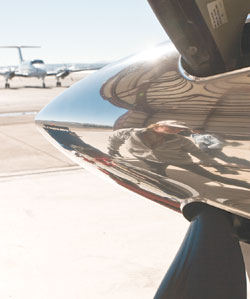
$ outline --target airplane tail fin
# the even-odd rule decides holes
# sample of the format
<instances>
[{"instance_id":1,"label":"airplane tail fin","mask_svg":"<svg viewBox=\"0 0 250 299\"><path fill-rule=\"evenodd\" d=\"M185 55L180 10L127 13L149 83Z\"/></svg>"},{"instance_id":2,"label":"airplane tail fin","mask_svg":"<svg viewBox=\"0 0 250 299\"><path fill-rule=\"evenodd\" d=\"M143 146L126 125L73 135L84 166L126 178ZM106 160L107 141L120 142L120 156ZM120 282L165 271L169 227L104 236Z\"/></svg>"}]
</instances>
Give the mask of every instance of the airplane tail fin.
<instances>
[{"instance_id":1,"label":"airplane tail fin","mask_svg":"<svg viewBox=\"0 0 250 299\"><path fill-rule=\"evenodd\" d=\"M14 48L18 50L19 58L19 63L23 62L24 60L23 58L21 49L24 48L40 48L40 46L0 46L0 48Z\"/></svg>"}]
</instances>

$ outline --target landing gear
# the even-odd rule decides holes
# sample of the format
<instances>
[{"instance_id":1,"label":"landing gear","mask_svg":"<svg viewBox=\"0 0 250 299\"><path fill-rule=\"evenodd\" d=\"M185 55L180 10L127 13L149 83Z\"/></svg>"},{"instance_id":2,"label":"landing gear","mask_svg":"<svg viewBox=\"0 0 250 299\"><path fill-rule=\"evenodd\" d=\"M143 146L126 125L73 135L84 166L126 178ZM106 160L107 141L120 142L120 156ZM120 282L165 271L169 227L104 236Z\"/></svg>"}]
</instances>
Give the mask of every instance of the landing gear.
<instances>
[{"instance_id":1,"label":"landing gear","mask_svg":"<svg viewBox=\"0 0 250 299\"><path fill-rule=\"evenodd\" d=\"M235 236L232 221L230 214L216 208L203 204L201 204L192 219L189 229L181 246L173 262L163 280L154 298L155 299L212 299L230 299L234 298L241 299L246 299L246 285L245 268L238 238Z\"/></svg>"},{"instance_id":2,"label":"landing gear","mask_svg":"<svg viewBox=\"0 0 250 299\"><path fill-rule=\"evenodd\" d=\"M62 82L58 81L57 80L56 87L61 87L61 83Z\"/></svg>"},{"instance_id":3,"label":"landing gear","mask_svg":"<svg viewBox=\"0 0 250 299\"><path fill-rule=\"evenodd\" d=\"M10 85L7 81L5 84L5 88L7 89L10 88Z\"/></svg>"},{"instance_id":4,"label":"landing gear","mask_svg":"<svg viewBox=\"0 0 250 299\"><path fill-rule=\"evenodd\" d=\"M46 84L45 83L44 78L42 78L43 82L42 87L45 88L46 88Z\"/></svg>"}]
</instances>

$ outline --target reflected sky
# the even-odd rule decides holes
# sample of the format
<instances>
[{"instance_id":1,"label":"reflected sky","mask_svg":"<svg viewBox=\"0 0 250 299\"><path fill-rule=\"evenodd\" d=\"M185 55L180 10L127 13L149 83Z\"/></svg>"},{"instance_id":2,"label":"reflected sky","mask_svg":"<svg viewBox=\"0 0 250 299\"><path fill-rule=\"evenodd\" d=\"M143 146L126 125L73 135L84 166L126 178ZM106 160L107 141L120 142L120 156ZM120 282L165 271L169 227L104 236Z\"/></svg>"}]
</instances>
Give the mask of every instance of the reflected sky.
<instances>
[{"instance_id":1,"label":"reflected sky","mask_svg":"<svg viewBox=\"0 0 250 299\"><path fill-rule=\"evenodd\" d=\"M85 124L106 125L113 126L116 120L128 110L120 108L111 104L100 96L100 91L104 83L112 77L116 75L128 65L136 61L151 63L161 57L163 53L167 53L171 46L170 42L166 42L156 47L148 49L145 51L129 57L120 61L109 65L91 75L74 85L56 98L37 115L36 120L66 122L71 122Z\"/></svg>"},{"instance_id":2,"label":"reflected sky","mask_svg":"<svg viewBox=\"0 0 250 299\"><path fill-rule=\"evenodd\" d=\"M112 126L117 119L128 110L116 107L103 99L100 94L100 90L105 81L116 74L124 67L122 62L117 64L109 66L89 76L83 80L77 83L56 98L37 115L36 120L40 120L64 122L71 122L85 124L92 124L99 125L97 124Z\"/></svg>"}]
</instances>

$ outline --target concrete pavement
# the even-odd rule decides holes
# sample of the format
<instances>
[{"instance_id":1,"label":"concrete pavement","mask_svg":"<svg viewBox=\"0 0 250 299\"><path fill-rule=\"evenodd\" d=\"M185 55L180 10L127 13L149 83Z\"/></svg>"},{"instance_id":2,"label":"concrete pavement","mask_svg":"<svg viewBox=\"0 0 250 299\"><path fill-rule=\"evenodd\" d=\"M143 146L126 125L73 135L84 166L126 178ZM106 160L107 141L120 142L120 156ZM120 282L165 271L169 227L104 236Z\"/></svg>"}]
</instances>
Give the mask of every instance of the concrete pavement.
<instances>
[{"instance_id":1,"label":"concrete pavement","mask_svg":"<svg viewBox=\"0 0 250 299\"><path fill-rule=\"evenodd\" d=\"M173 258L185 233L188 223L182 216L144 199L138 198L116 186L106 184L99 179L83 170L65 170L5 178L0 179L1 198L0 203L0 282L0 298L72 299L93 298L121 299L134 298L152 298L161 280Z\"/></svg>"}]
</instances>

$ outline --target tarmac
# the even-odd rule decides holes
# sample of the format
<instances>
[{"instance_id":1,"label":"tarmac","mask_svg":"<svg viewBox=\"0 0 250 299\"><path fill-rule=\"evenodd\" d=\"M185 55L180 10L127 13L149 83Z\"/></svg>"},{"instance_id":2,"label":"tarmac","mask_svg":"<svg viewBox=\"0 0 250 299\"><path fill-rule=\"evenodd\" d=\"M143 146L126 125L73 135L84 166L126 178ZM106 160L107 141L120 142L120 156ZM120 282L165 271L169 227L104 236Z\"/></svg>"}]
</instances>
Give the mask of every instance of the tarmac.
<instances>
[{"instance_id":1,"label":"tarmac","mask_svg":"<svg viewBox=\"0 0 250 299\"><path fill-rule=\"evenodd\" d=\"M47 78L47 88L41 88L41 81L34 79L12 79L10 89L4 89L4 81L0 80L0 212L0 298L25 299L125 299L152 298L179 248L189 225L182 215L174 212L121 188L117 185L109 184L79 167L52 146L38 131L34 123L35 114L51 100L75 82L87 75L88 71L72 75L64 80L58 89L53 78ZM248 245L242 245L245 252L249 251Z\"/></svg>"}]
</instances>

